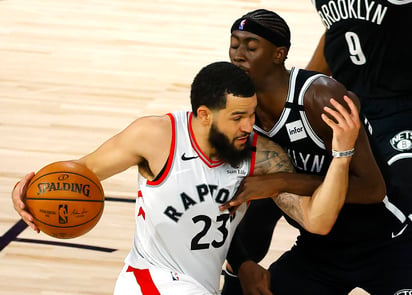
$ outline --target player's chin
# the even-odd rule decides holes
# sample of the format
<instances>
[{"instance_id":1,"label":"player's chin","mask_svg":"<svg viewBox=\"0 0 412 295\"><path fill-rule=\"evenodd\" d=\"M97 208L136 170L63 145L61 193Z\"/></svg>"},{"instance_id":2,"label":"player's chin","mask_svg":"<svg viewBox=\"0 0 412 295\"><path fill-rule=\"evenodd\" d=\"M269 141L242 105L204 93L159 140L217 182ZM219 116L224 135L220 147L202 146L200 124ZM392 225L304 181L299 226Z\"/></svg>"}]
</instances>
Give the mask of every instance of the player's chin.
<instances>
[{"instance_id":1,"label":"player's chin","mask_svg":"<svg viewBox=\"0 0 412 295\"><path fill-rule=\"evenodd\" d=\"M234 148L239 152L241 152L245 150L246 148L246 143L248 142L237 142L234 144Z\"/></svg>"}]
</instances>

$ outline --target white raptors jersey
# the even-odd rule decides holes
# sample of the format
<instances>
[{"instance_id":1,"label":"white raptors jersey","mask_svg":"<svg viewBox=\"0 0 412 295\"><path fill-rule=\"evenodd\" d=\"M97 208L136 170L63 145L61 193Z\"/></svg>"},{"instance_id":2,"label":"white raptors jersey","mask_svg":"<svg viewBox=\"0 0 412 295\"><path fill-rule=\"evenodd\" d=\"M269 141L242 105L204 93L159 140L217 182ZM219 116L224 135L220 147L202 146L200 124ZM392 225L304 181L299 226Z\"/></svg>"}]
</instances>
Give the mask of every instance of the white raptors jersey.
<instances>
[{"instance_id":1,"label":"white raptors jersey","mask_svg":"<svg viewBox=\"0 0 412 295\"><path fill-rule=\"evenodd\" d=\"M169 115L172 123L173 134L169 157L166 165L160 176L152 182L139 176L139 183L140 189L136 203L136 228L133 246L125 262L136 268L147 268L151 264L171 271L171 276L175 273L189 275L197 281L212 294L219 294L220 276L223 264L225 260L234 231L246 211L246 204L242 205L231 218L228 211L220 211L219 206L232 198L241 181L244 177L253 173L254 159L254 152L251 158L242 162L237 168L221 161L213 161L206 157L199 148L191 128L192 112L176 112ZM255 146L257 137L254 133L253 140Z\"/></svg>"}]
</instances>

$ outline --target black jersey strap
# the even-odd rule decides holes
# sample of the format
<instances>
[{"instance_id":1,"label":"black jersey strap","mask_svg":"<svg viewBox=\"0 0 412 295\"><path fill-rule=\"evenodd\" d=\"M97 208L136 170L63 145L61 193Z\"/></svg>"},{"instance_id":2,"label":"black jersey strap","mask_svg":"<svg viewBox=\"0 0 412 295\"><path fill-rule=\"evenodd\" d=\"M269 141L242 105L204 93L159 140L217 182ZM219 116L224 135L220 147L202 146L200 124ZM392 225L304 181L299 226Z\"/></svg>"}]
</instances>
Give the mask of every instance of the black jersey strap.
<instances>
[{"instance_id":1,"label":"black jersey strap","mask_svg":"<svg viewBox=\"0 0 412 295\"><path fill-rule=\"evenodd\" d=\"M304 111L304 106L299 104L296 102L289 102L289 101L285 103L285 108L292 108L296 109L300 111Z\"/></svg>"}]
</instances>

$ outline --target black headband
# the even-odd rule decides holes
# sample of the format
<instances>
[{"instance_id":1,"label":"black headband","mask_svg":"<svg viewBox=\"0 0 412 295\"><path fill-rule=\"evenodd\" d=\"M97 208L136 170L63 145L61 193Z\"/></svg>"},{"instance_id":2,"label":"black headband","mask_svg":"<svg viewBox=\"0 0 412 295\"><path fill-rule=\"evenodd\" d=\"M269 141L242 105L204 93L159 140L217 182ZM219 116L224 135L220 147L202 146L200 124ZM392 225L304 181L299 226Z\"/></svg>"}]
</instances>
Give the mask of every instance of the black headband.
<instances>
[{"instance_id":1,"label":"black headband","mask_svg":"<svg viewBox=\"0 0 412 295\"><path fill-rule=\"evenodd\" d=\"M234 22L231 28L231 33L235 30L246 31L257 35L269 41L277 46L286 46L288 49L290 46L290 40L280 35L276 32L271 30L252 20L248 18L240 18Z\"/></svg>"}]
</instances>

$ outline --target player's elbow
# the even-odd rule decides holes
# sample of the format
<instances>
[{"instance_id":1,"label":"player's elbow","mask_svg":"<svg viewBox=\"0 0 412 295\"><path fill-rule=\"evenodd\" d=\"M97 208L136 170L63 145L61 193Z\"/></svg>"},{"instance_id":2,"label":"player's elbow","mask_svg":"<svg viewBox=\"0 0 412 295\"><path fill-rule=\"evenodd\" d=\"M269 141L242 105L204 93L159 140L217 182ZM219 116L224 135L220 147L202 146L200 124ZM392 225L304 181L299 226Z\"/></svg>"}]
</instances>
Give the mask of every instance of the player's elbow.
<instances>
[{"instance_id":1,"label":"player's elbow","mask_svg":"<svg viewBox=\"0 0 412 295\"><path fill-rule=\"evenodd\" d=\"M311 233L319 235L328 235L332 228L332 226L326 226L322 225L320 226L313 226L308 228L307 230Z\"/></svg>"},{"instance_id":2,"label":"player's elbow","mask_svg":"<svg viewBox=\"0 0 412 295\"><path fill-rule=\"evenodd\" d=\"M337 218L337 215L336 217L332 217L328 216L327 217L323 216L315 216L317 217L312 217L308 219L308 220L305 224L305 229L309 232L315 234L321 235L325 235L329 234L333 227Z\"/></svg>"},{"instance_id":3,"label":"player's elbow","mask_svg":"<svg viewBox=\"0 0 412 295\"><path fill-rule=\"evenodd\" d=\"M325 235L329 234L333 227L337 219L344 202L342 199L336 207L332 206L324 206L318 207L320 206L308 206L307 210L305 210L303 215L304 227L308 232L315 234L321 235Z\"/></svg>"}]
</instances>

